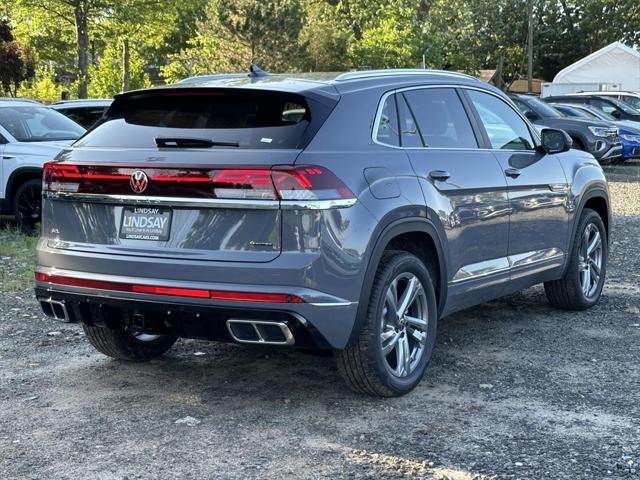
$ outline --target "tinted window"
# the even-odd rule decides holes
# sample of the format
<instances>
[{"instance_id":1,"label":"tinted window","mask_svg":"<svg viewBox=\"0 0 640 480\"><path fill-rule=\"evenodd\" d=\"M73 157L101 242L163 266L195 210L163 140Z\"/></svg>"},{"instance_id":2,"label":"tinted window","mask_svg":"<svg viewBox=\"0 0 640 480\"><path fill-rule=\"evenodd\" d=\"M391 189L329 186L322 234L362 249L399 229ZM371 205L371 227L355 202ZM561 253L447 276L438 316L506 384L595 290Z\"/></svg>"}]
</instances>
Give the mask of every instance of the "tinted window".
<instances>
[{"instance_id":1,"label":"tinted window","mask_svg":"<svg viewBox=\"0 0 640 480\"><path fill-rule=\"evenodd\" d=\"M528 127L524 120L504 101L492 95L470 89L468 93L470 98L478 113L488 135L492 148L497 149L524 150L529 150L534 148L534 142Z\"/></svg>"},{"instance_id":2,"label":"tinted window","mask_svg":"<svg viewBox=\"0 0 640 480\"><path fill-rule=\"evenodd\" d=\"M385 101L382 110L378 125L376 137L377 141L388 145L399 146L398 118L396 106L395 95L389 95Z\"/></svg>"},{"instance_id":3,"label":"tinted window","mask_svg":"<svg viewBox=\"0 0 640 480\"><path fill-rule=\"evenodd\" d=\"M102 116L107 107L80 107L76 108L72 108L59 111L86 128L89 128L95 124Z\"/></svg>"},{"instance_id":4,"label":"tinted window","mask_svg":"<svg viewBox=\"0 0 640 480\"><path fill-rule=\"evenodd\" d=\"M251 149L295 149L305 147L326 119L335 104L328 98L319 101L296 94L272 91L229 88L225 89L169 90L151 90L117 98L109 109L107 116L84 140L84 144L92 146L112 145L116 143L120 146L155 147L155 139L161 137L175 137L212 140L227 148L231 147Z\"/></svg>"},{"instance_id":5,"label":"tinted window","mask_svg":"<svg viewBox=\"0 0 640 480\"><path fill-rule=\"evenodd\" d=\"M0 108L0 123L17 141L22 142L52 141L61 140L74 140L81 136L85 131L85 129L60 113L49 108L37 106L19 107L4 107Z\"/></svg>"},{"instance_id":6,"label":"tinted window","mask_svg":"<svg viewBox=\"0 0 640 480\"><path fill-rule=\"evenodd\" d=\"M426 147L452 148L469 148L478 147L477 142L467 115L457 94L453 89L434 88L430 89L412 90L403 93L417 122L418 130Z\"/></svg>"},{"instance_id":7,"label":"tinted window","mask_svg":"<svg viewBox=\"0 0 640 480\"><path fill-rule=\"evenodd\" d=\"M640 97L631 96L627 95L621 95L620 99L628 104L632 107L638 110L640 110Z\"/></svg>"},{"instance_id":8,"label":"tinted window","mask_svg":"<svg viewBox=\"0 0 640 480\"><path fill-rule=\"evenodd\" d=\"M618 110L617 109L616 107L610 103L599 99L589 99L588 103L599 110L600 110L607 114L610 114Z\"/></svg>"},{"instance_id":9,"label":"tinted window","mask_svg":"<svg viewBox=\"0 0 640 480\"><path fill-rule=\"evenodd\" d=\"M547 118L560 118L561 116L559 112L554 108L546 103L536 98L530 97L527 99L530 106L541 116Z\"/></svg>"}]
</instances>

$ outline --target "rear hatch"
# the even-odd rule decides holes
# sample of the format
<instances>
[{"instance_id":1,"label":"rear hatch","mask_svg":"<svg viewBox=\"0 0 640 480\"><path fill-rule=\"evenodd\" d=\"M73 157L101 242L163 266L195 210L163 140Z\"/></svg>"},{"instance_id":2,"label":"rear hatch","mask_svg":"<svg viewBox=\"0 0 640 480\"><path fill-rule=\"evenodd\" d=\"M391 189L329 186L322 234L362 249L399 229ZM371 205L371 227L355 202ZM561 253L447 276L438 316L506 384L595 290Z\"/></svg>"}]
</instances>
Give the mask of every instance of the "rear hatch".
<instances>
[{"instance_id":1,"label":"rear hatch","mask_svg":"<svg viewBox=\"0 0 640 480\"><path fill-rule=\"evenodd\" d=\"M99 253L215 261L268 262L280 255L282 214L280 206L283 197L304 198L305 190L314 182L312 170L293 166L298 156L316 133L335 105L336 99L317 95L310 97L295 93L234 88L168 88L126 94L117 98L101 123L45 167L43 233L51 247Z\"/></svg>"}]
</instances>

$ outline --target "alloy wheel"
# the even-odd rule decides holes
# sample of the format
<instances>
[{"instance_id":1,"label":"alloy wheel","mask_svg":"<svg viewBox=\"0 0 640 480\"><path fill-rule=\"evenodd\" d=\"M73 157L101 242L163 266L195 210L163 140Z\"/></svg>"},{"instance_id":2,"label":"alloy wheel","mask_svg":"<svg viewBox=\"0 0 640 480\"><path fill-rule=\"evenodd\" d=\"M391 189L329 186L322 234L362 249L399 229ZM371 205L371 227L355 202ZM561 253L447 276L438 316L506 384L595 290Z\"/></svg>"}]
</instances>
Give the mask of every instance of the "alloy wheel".
<instances>
[{"instance_id":1,"label":"alloy wheel","mask_svg":"<svg viewBox=\"0 0 640 480\"><path fill-rule=\"evenodd\" d=\"M40 221L41 213L41 188L34 186L23 190L17 200L15 214L19 224L27 229L31 230L35 229L36 224Z\"/></svg>"},{"instance_id":2,"label":"alloy wheel","mask_svg":"<svg viewBox=\"0 0 640 480\"><path fill-rule=\"evenodd\" d=\"M396 377L406 377L412 373L420 363L424 353L426 344L429 318L428 319L427 296L421 281L413 273L403 272L394 278L386 291L381 321L380 346L386 369Z\"/></svg>"},{"instance_id":3,"label":"alloy wheel","mask_svg":"<svg viewBox=\"0 0 640 480\"><path fill-rule=\"evenodd\" d=\"M579 267L581 288L585 298L592 298L596 293L599 286L602 268L603 258L603 252L602 237L599 230L595 224L589 223L584 230L580 246Z\"/></svg>"}]
</instances>

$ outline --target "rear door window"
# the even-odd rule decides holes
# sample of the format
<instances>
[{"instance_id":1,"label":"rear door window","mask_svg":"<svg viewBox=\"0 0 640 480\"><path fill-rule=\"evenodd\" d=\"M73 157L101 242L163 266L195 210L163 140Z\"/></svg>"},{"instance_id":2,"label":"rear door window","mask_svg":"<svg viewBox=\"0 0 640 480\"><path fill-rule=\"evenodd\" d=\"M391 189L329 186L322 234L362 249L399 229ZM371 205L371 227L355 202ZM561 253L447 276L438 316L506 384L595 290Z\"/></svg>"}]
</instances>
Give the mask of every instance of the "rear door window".
<instances>
[{"instance_id":1,"label":"rear door window","mask_svg":"<svg viewBox=\"0 0 640 480\"><path fill-rule=\"evenodd\" d=\"M477 148L478 144L471 125L461 102L456 92L449 88L430 88L428 89L411 90L403 93L416 120L419 132L426 147L447 148Z\"/></svg>"}]
</instances>

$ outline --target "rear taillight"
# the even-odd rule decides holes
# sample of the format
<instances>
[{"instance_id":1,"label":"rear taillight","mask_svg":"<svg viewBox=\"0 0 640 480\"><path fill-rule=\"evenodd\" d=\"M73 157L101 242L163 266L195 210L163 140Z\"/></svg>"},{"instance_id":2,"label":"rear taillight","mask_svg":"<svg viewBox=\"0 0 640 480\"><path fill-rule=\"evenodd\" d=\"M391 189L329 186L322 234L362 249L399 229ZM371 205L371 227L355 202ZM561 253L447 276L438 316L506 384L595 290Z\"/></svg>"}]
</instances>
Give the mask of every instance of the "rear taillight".
<instances>
[{"instance_id":1,"label":"rear taillight","mask_svg":"<svg viewBox=\"0 0 640 480\"><path fill-rule=\"evenodd\" d=\"M353 199L355 195L333 173L325 168L316 166L301 166L265 168L229 168L207 169L159 168L141 168L95 165L80 165L51 162L44 165L43 190L47 192L56 192L123 195L139 194L164 197L196 197L230 199L277 200L288 201ZM147 182L142 191L133 189L132 176L137 171L143 171Z\"/></svg>"}]
</instances>

